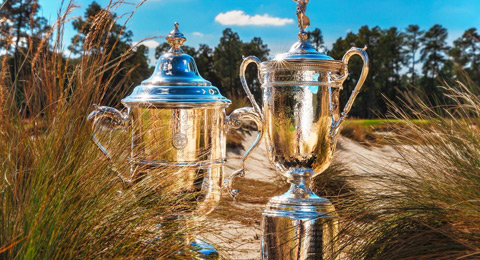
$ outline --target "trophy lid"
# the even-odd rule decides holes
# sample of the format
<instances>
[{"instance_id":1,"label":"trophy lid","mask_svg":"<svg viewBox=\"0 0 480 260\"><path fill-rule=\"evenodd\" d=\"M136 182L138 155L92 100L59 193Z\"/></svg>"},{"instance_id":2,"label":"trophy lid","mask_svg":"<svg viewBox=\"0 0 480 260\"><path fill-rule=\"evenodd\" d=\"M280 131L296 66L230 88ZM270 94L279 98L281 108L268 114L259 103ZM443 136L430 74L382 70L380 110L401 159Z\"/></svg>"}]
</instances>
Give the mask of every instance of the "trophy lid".
<instances>
[{"instance_id":1,"label":"trophy lid","mask_svg":"<svg viewBox=\"0 0 480 260\"><path fill-rule=\"evenodd\" d=\"M287 53L283 53L275 56L274 60L279 61L283 60L290 61L296 61L294 60L303 61L326 61L330 60L334 61L333 58L323 53L318 52L311 44L308 40L308 36L306 32L299 32L299 41L293 44L290 49Z\"/></svg>"},{"instance_id":2,"label":"trophy lid","mask_svg":"<svg viewBox=\"0 0 480 260\"><path fill-rule=\"evenodd\" d=\"M175 27L166 38L171 47L168 51L161 56L151 77L143 81L140 85L135 88L131 94L121 101L126 105L134 105L164 107L191 107L214 106L220 105L227 106L232 102L220 94L218 89L200 75L193 57L184 53L181 47L186 40L185 36L178 29L179 24L175 22Z\"/></svg>"}]
</instances>

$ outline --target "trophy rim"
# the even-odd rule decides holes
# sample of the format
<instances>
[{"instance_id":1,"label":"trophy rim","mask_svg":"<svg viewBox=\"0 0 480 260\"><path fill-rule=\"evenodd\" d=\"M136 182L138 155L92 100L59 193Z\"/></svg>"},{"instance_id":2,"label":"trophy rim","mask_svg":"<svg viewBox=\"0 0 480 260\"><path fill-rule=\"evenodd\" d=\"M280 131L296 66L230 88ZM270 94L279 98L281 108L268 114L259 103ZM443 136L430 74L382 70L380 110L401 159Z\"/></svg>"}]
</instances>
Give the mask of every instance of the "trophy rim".
<instances>
[{"instance_id":1,"label":"trophy rim","mask_svg":"<svg viewBox=\"0 0 480 260\"><path fill-rule=\"evenodd\" d=\"M344 68L344 63L339 60L323 60L309 59L304 57L304 58L293 59L275 60L270 60L262 62L261 70L262 72L275 71L280 71L303 70L326 70L324 69L335 71L340 71Z\"/></svg>"},{"instance_id":2,"label":"trophy rim","mask_svg":"<svg viewBox=\"0 0 480 260\"><path fill-rule=\"evenodd\" d=\"M185 109L192 108L192 109L196 108L200 109L205 108L224 108L228 107L231 103L230 101L220 101L216 102L201 100L188 99L179 101L175 101L158 99L151 99L153 100L144 101L126 100L122 100L122 104L128 107L142 108L151 109L163 108L168 109Z\"/></svg>"}]
</instances>

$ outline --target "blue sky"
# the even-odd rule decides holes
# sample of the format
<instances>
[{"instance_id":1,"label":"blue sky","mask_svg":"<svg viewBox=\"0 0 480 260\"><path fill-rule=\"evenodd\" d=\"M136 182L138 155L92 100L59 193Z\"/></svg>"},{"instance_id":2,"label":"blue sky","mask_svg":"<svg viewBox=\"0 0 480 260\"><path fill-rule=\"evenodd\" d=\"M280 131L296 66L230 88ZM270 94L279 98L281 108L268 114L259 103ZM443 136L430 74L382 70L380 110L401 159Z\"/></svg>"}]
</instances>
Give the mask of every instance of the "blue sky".
<instances>
[{"instance_id":1,"label":"blue sky","mask_svg":"<svg viewBox=\"0 0 480 260\"><path fill-rule=\"evenodd\" d=\"M134 42L148 37L166 35L172 28L175 21L180 22L180 29L187 37L187 45L196 47L201 43L205 43L213 47L217 45L223 30L229 27L239 34L243 41L249 41L256 36L261 37L271 50L271 54L281 53L288 50L289 46L296 41L296 36L298 31L296 19L296 5L293 0L150 0L138 9L128 25L134 34ZM403 29L410 24L417 24L425 30L437 23L441 24L448 29L450 42L461 35L466 29L473 27L480 29L480 0L432 0L428 1L420 0L385 0L381 1L367 0L363 1L347 0L310 0L307 9L307 15L311 20L311 29L318 27L322 30L327 47L330 48L332 43L339 37L344 37L348 31L357 31L362 25L379 26L384 29L393 26ZM61 0L38 0L42 7L41 14L54 22ZM76 3L81 7L72 14L83 15L85 8L93 1L89 0L77 0ZM68 26L64 36L69 40L76 33ZM130 11L133 7L128 5L116 11L120 14ZM160 38L153 41L148 41L148 45L152 47L165 40ZM105 5L109 0L96 0L101 6ZM126 0L132 3L136 3L140 0Z\"/></svg>"}]
</instances>

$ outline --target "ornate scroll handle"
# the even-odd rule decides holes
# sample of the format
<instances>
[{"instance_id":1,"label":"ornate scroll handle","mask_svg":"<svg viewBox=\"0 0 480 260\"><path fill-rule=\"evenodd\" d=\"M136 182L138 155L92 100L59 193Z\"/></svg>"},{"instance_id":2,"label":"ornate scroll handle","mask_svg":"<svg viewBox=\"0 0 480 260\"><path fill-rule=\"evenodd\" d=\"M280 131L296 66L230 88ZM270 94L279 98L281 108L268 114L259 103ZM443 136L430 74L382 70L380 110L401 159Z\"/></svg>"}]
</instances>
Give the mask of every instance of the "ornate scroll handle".
<instances>
[{"instance_id":1,"label":"ornate scroll handle","mask_svg":"<svg viewBox=\"0 0 480 260\"><path fill-rule=\"evenodd\" d=\"M246 69L250 63L255 63L258 69L258 77L261 82L260 71L260 65L261 61L257 57L253 56L250 56L246 58L245 57L240 67L240 77L241 83L246 93L248 98L252 104L253 108L251 107L239 108L232 112L228 118L228 125L233 128L239 128L241 124L240 120L244 118L252 120L256 123L258 129L258 133L256 138L254 142L250 148L246 151L242 158L242 168L234 172L225 180L225 184L229 193L234 199L238 194L238 190L232 189L233 181L237 176L243 176L245 173L245 161L248 157L251 152L258 146L263 136L263 129L264 117L262 112L259 106L249 88L246 80L245 73Z\"/></svg>"},{"instance_id":2,"label":"ornate scroll handle","mask_svg":"<svg viewBox=\"0 0 480 260\"><path fill-rule=\"evenodd\" d=\"M225 180L225 184L228 192L234 199L238 194L238 190L232 188L233 181L236 177L245 175L245 161L253 150L259 145L261 140L263 136L263 123L260 115L251 107L244 107L235 110L228 116L227 121L227 126L230 130L230 128L237 129L241 127L243 119L253 120L256 124L258 129L258 133L256 138L250 148L246 151L242 157L242 165L241 169L235 171Z\"/></svg>"},{"instance_id":3,"label":"ornate scroll handle","mask_svg":"<svg viewBox=\"0 0 480 260\"><path fill-rule=\"evenodd\" d=\"M97 124L102 118L102 120L106 118L111 120L115 128L125 128L129 122L129 120L127 116L123 114L119 111L117 109L105 106L99 106L95 105L95 110L91 112L88 116L87 120L92 123L92 130L93 132L92 137L93 141L108 159L112 159L110 154L107 149L103 146L97 138L95 134Z\"/></svg>"},{"instance_id":4,"label":"ornate scroll handle","mask_svg":"<svg viewBox=\"0 0 480 260\"><path fill-rule=\"evenodd\" d=\"M263 114L248 86L246 79L245 74L247 68L250 63L255 63L258 69L258 73L257 77L259 78L260 82L262 82L262 78L260 76L260 66L261 60L254 56L249 56L245 58L244 58L242 63L240 67L240 80L244 90L246 93L248 98L252 104L253 107L260 117L262 124L264 120Z\"/></svg>"},{"instance_id":5,"label":"ornate scroll handle","mask_svg":"<svg viewBox=\"0 0 480 260\"><path fill-rule=\"evenodd\" d=\"M367 47L365 46L363 49L355 47L353 47L346 52L341 61L344 63L343 71L343 75L333 80L341 84L346 80L349 74L348 71L348 65L350 58L354 55L358 55L362 58L363 62L362 72L358 81L350 97L347 102L341 115L338 121L334 122L332 117L332 127L330 133L330 137L335 137L338 133L338 131L342 123L348 115L351 108L355 99L359 93L364 83L369 71L369 61L368 56L366 51Z\"/></svg>"}]
</instances>

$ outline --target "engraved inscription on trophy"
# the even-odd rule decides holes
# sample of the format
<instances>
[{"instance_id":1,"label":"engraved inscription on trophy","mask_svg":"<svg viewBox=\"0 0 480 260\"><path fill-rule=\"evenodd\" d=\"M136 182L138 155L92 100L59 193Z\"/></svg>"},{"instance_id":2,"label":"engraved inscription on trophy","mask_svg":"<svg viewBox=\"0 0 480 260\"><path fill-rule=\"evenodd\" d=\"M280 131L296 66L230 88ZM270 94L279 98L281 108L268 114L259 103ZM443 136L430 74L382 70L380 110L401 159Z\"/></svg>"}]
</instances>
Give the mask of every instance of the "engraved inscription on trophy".
<instances>
[{"instance_id":1,"label":"engraved inscription on trophy","mask_svg":"<svg viewBox=\"0 0 480 260\"><path fill-rule=\"evenodd\" d=\"M185 148L187 146L188 142L188 137L183 133L179 132L173 135L172 144L176 149L181 150Z\"/></svg>"}]
</instances>

